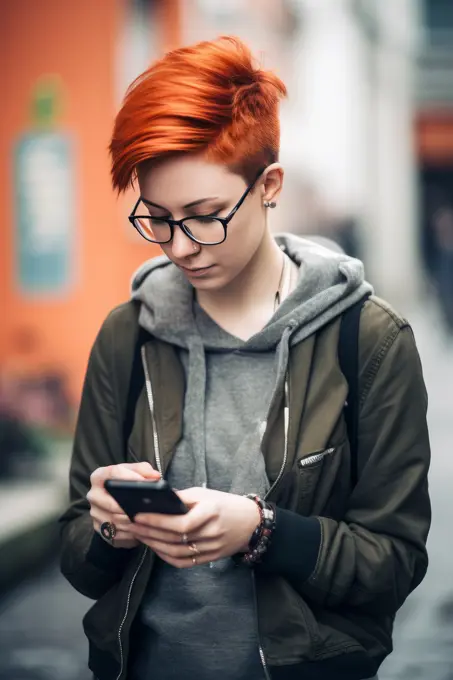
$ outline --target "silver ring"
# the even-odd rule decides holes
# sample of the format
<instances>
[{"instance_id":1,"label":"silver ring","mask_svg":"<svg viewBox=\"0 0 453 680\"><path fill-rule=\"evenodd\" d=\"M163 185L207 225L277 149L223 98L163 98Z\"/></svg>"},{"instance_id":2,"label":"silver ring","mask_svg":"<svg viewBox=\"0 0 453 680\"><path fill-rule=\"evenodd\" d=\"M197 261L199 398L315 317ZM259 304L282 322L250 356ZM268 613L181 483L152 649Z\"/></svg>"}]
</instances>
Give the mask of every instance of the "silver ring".
<instances>
[{"instance_id":1,"label":"silver ring","mask_svg":"<svg viewBox=\"0 0 453 680\"><path fill-rule=\"evenodd\" d=\"M197 556L201 554L199 550L194 542L192 542L188 544L188 548L192 555Z\"/></svg>"},{"instance_id":2,"label":"silver ring","mask_svg":"<svg viewBox=\"0 0 453 680\"><path fill-rule=\"evenodd\" d=\"M194 556L192 558L192 563L195 567L198 563L197 562L197 558L198 557Z\"/></svg>"},{"instance_id":3,"label":"silver ring","mask_svg":"<svg viewBox=\"0 0 453 680\"><path fill-rule=\"evenodd\" d=\"M187 533L183 533L181 537L181 542L186 545L187 543L188 545L189 539Z\"/></svg>"}]
</instances>

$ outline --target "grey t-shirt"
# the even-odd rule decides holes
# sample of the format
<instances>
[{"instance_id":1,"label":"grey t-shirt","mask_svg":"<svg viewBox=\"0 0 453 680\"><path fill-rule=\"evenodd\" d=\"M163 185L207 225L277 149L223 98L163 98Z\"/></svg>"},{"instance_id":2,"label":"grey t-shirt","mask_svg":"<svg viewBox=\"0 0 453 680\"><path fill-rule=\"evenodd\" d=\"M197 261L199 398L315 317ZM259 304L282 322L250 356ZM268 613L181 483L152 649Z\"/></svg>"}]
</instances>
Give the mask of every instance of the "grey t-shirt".
<instances>
[{"instance_id":1,"label":"grey t-shirt","mask_svg":"<svg viewBox=\"0 0 453 680\"><path fill-rule=\"evenodd\" d=\"M229 558L215 563L187 569L177 569L158 559L140 611L141 626L138 652L132 668L132 680L213 680L264 680L264 672L260 657L252 574L248 566L238 566ZM262 468L250 462L241 467L242 454L251 447L259 448L276 374L275 351L250 353L241 351L245 343L225 332L196 304L194 312L198 330L205 346L215 338L215 351L205 350L204 360L206 367L205 394L194 403L185 404L182 439L176 450L167 477L172 486L180 489L202 484L199 470L205 468L207 486L216 490L239 492L263 491ZM195 410L204 407L205 447L205 463L199 468L198 452L189 450L196 438L189 436L198 419ZM187 351L181 350L181 358L187 374L189 358Z\"/></svg>"}]
</instances>

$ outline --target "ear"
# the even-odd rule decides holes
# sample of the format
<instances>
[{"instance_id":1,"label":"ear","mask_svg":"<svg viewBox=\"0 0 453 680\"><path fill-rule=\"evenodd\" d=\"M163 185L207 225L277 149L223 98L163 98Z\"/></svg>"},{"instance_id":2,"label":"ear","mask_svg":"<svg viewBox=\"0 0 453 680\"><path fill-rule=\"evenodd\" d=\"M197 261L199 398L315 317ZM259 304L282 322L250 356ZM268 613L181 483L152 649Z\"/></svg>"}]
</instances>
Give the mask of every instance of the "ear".
<instances>
[{"instance_id":1,"label":"ear","mask_svg":"<svg viewBox=\"0 0 453 680\"><path fill-rule=\"evenodd\" d=\"M273 163L267 167L263 174L262 189L262 201L277 202L281 192L283 185L284 172L282 166L278 163Z\"/></svg>"}]
</instances>

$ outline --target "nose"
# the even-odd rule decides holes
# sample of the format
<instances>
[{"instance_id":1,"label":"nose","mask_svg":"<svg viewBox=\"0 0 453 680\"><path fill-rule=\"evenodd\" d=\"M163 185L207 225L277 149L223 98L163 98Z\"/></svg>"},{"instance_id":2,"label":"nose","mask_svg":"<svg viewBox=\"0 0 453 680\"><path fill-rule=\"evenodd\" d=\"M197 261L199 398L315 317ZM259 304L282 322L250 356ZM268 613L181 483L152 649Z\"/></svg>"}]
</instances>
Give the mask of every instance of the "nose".
<instances>
[{"instance_id":1,"label":"nose","mask_svg":"<svg viewBox=\"0 0 453 680\"><path fill-rule=\"evenodd\" d=\"M171 250L173 257L177 260L182 260L191 256L198 250L195 243L178 227L174 228L173 238L171 244Z\"/></svg>"}]
</instances>

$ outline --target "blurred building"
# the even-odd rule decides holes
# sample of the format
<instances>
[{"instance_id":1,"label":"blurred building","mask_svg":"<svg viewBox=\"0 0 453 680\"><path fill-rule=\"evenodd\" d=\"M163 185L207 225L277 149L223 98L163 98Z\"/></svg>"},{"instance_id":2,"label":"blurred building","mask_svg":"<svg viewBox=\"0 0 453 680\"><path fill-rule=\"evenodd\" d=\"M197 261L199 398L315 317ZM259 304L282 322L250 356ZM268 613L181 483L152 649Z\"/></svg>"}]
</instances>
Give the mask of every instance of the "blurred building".
<instances>
[{"instance_id":1,"label":"blurred building","mask_svg":"<svg viewBox=\"0 0 453 680\"><path fill-rule=\"evenodd\" d=\"M277 68L289 87L289 98L282 111L282 160L287 171L286 187L274 228L307 233L319 232L335 238L350 252L364 258L369 276L380 294L399 304L407 305L417 297L420 285L420 259L418 243L417 186L414 123L414 89L420 36L421 8L418 0L284 0L254 1L188 0L184 4L182 36L184 42L210 37L220 32L235 32L250 42L254 49L265 54L264 64Z\"/></svg>"},{"instance_id":2,"label":"blurred building","mask_svg":"<svg viewBox=\"0 0 453 680\"><path fill-rule=\"evenodd\" d=\"M77 402L89 350L100 323L110 308L127 297L130 274L140 262L158 252L134 235L126 219L134 198L130 194L118 200L111 192L107 148L114 117L127 85L167 48L230 33L246 39L265 67L274 68L288 85L289 97L282 107L282 161L286 170L285 191L274 217L274 229L330 236L365 261L368 275L379 293L404 310L416 302L425 287L425 268L432 262L436 244L429 216L434 198L452 191L453 181L452 51L453 6L450 0L206 0L80 0L76 3L62 3L57 0L17 0L2 5L0 27L3 105L0 132L0 206L3 227L0 233L0 291L5 320L0 334L0 373L57 376L66 381L71 399Z\"/></svg>"}]
</instances>

